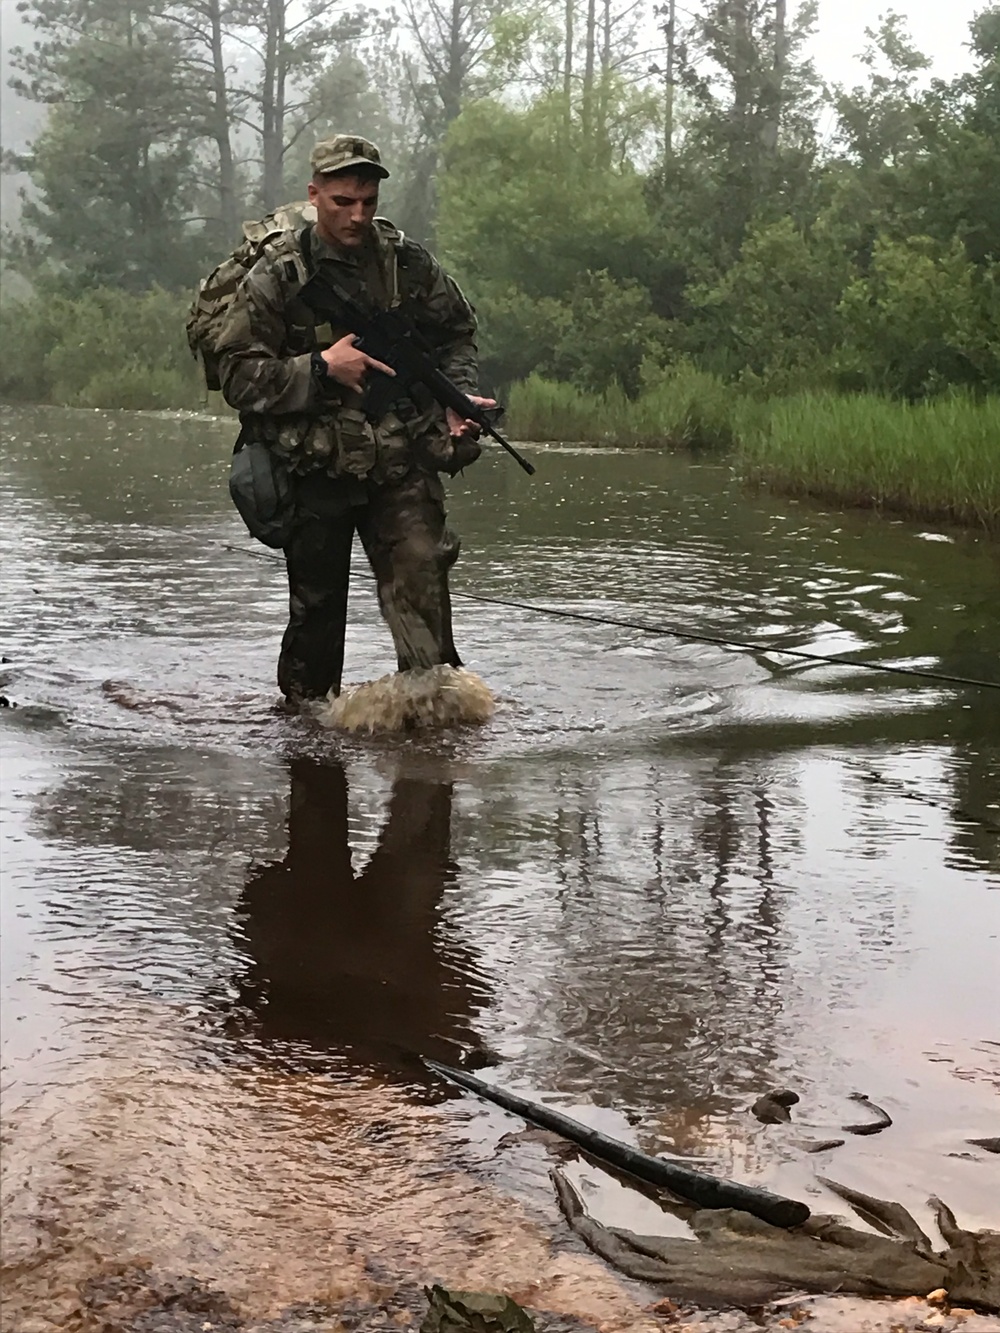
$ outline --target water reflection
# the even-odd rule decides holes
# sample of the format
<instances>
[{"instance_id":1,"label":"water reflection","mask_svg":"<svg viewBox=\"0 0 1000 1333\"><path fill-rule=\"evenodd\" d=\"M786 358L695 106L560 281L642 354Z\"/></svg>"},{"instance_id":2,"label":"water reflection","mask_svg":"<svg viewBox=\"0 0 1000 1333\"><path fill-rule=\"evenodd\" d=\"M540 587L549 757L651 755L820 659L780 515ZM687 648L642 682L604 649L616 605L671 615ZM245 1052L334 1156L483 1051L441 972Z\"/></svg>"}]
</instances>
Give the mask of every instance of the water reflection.
<instances>
[{"instance_id":1,"label":"water reflection","mask_svg":"<svg viewBox=\"0 0 1000 1333\"><path fill-rule=\"evenodd\" d=\"M236 909L236 928L248 955L248 967L238 980L239 1001L256 1036L285 1054L323 1054L342 1066L415 1076L422 1072L421 1054L454 1063L461 1050L477 1043L472 1022L486 1000L472 950L445 940L440 929L443 891L454 881L457 868L451 853L453 783L445 778L397 776L376 847L364 868L356 869L350 841L348 777L343 764L301 757L292 760L287 852L282 859L252 869Z\"/></svg>"},{"instance_id":2,"label":"water reflection","mask_svg":"<svg viewBox=\"0 0 1000 1333\"><path fill-rule=\"evenodd\" d=\"M498 878L505 847L484 846L474 833L479 872L503 898L502 932L517 942L515 958L507 963L503 1002L510 1026L500 1044L542 1094L555 1088L574 1101L629 1109L644 1120L650 1147L701 1152L717 1126L733 1127L787 1048L787 1007L795 986L787 864L800 853L794 822L774 819L776 806L788 810L789 787L778 772L762 783L758 765L734 761L678 767L664 764L644 770L632 760L606 761L599 767L566 771L547 793L540 784L520 794L532 813L532 826L509 834L512 865Z\"/></svg>"}]
</instances>

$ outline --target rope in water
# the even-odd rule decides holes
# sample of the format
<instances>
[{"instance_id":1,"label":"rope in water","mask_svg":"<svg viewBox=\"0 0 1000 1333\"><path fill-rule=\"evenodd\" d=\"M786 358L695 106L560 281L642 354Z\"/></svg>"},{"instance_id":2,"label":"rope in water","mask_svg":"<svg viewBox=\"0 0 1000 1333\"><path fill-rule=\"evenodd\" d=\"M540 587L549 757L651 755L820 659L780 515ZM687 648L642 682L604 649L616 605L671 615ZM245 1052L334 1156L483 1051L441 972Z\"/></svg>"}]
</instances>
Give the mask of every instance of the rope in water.
<instances>
[{"instance_id":1,"label":"rope in water","mask_svg":"<svg viewBox=\"0 0 1000 1333\"><path fill-rule=\"evenodd\" d=\"M938 682L987 689L1000 689L1000 680L988 680L907 666L818 653L685 630L666 624L654 625L644 622L590 614L511 599L486 596L453 589L451 595L462 599L559 618L570 619L603 626L629 629L655 635L711 644L735 651L782 655L816 664L839 665L855 669L921 678ZM281 558L264 552L222 543L226 550L276 563ZM355 573L353 577L366 577Z\"/></svg>"},{"instance_id":2,"label":"rope in water","mask_svg":"<svg viewBox=\"0 0 1000 1333\"><path fill-rule=\"evenodd\" d=\"M652 625L644 622L592 615L587 613L555 608L509 599L503 599L453 591L452 595L495 605L519 609L550 616L577 620L600 625L631 629L653 634L712 644L734 650L763 654L779 654L814 663L842 665L854 668L923 678L937 681L983 688L1000 689L1000 682L933 671L925 669L818 653L682 630L672 625Z\"/></svg>"}]
</instances>

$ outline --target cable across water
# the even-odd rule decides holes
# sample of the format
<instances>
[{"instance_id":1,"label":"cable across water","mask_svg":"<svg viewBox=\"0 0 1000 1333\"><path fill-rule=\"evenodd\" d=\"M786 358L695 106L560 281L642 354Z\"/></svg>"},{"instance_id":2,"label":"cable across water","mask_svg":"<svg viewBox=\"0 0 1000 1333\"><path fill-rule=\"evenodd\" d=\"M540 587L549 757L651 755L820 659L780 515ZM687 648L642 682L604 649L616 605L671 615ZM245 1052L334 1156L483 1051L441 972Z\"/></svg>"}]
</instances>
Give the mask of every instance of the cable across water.
<instances>
[{"instance_id":1,"label":"cable across water","mask_svg":"<svg viewBox=\"0 0 1000 1333\"><path fill-rule=\"evenodd\" d=\"M512 599L502 599L452 590L452 596L562 618L578 620L599 625L626 628L652 634L714 644L731 650L784 655L814 663L840 665L861 669L920 677L937 681L983 688L1000 689L1000 681L992 681L894 664L862 660L734 639L723 636L684 630L672 625L657 625L522 602Z\"/></svg>"},{"instance_id":2,"label":"cable across water","mask_svg":"<svg viewBox=\"0 0 1000 1333\"><path fill-rule=\"evenodd\" d=\"M770 644L761 644L720 635L689 631L670 624L656 624L559 608L507 598L499 598L452 589L450 595L466 600L513 609L555 618L570 619L602 626L622 628L655 635L711 644L730 650L761 654L782 655L815 664L838 665L856 669L914 677L945 683L987 689L1000 689L1000 680L988 680L921 668L813 652ZM227 550L277 563L281 556L271 556L266 553L222 543ZM353 570L352 577L371 581L370 577Z\"/></svg>"}]
</instances>

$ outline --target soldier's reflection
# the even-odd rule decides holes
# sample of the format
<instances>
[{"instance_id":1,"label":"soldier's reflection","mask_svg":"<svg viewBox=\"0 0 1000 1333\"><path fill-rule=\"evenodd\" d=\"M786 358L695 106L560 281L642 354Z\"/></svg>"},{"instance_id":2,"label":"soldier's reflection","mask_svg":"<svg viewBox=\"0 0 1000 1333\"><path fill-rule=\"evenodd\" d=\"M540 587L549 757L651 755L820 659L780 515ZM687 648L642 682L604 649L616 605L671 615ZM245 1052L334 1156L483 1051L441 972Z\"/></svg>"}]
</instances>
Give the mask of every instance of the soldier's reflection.
<instances>
[{"instance_id":1,"label":"soldier's reflection","mask_svg":"<svg viewBox=\"0 0 1000 1333\"><path fill-rule=\"evenodd\" d=\"M456 874L450 851L452 783L400 776L395 783L376 851L365 868L355 875L348 835L348 779L342 766L303 759L292 762L288 852L282 861L256 869L246 884L237 913L251 961L240 986L242 1006L254 1014L253 1027L266 1042L308 1044L329 1056L336 1052L351 1066L415 1074L420 1054L454 1063L462 1048L477 1044L470 1021L484 1000L471 954L440 939L441 892Z\"/></svg>"}]
</instances>

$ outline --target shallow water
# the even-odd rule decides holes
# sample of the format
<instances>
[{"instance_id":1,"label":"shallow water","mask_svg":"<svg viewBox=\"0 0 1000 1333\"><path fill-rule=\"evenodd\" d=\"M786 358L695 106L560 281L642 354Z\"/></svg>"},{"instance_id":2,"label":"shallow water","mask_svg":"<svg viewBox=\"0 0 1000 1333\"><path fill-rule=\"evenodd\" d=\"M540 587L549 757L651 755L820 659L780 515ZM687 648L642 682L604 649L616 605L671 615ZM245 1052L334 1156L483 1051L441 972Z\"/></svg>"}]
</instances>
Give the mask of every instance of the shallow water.
<instances>
[{"instance_id":1,"label":"shallow water","mask_svg":"<svg viewBox=\"0 0 1000 1333\"><path fill-rule=\"evenodd\" d=\"M842 1211L816 1174L904 1202L925 1225L927 1194L941 1194L966 1226L1000 1226L997 1163L966 1140L1000 1133L1000 694L843 667L806 666L765 650L781 645L1000 681L999 548L968 534L836 513L738 491L724 466L647 452L537 451L534 480L492 455L452 486L451 517L464 542L455 590L759 642L754 654L455 598L459 650L501 698L495 720L474 733L425 739L347 740L277 711L273 674L286 600L280 563L247 538L224 490L231 425L208 418L34 410L3 415L3 693L2 728L4 1259L11 1328L71 1328L79 1282L108 1259L144 1255L161 1270L204 1277L260 1318L294 1301L373 1301L400 1282L500 1287L539 1307L617 1327L642 1328L643 1291L617 1277L568 1237L547 1179L552 1150L509 1116L434 1084L418 1057L493 1065L487 1076L645 1148L708 1157L724 1173ZM390 643L359 565L346 675L360 681L391 670ZM591 1168L571 1167L601 1221L666 1230L654 1206ZM800 1093L792 1126L760 1126L746 1108L775 1085ZM867 1093L895 1122L873 1138L837 1133L862 1118L853 1091ZM813 1157L800 1144L834 1136L846 1144Z\"/></svg>"}]
</instances>

